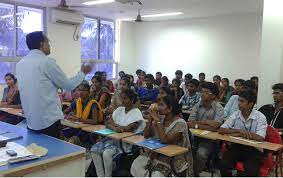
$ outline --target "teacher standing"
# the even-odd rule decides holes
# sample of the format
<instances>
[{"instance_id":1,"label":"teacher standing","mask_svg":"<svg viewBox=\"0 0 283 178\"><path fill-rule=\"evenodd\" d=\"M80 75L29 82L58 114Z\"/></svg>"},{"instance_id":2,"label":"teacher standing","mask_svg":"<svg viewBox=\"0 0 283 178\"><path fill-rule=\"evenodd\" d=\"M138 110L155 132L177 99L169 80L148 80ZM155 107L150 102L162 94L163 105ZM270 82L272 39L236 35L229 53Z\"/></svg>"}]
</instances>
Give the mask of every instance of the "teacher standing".
<instances>
[{"instance_id":1,"label":"teacher standing","mask_svg":"<svg viewBox=\"0 0 283 178\"><path fill-rule=\"evenodd\" d=\"M16 75L18 79L18 85L23 108L27 121L28 129L54 137L59 138L61 127L60 120L63 119L63 115L60 100L57 91L59 87L66 90L72 90L78 86L84 79L86 74L91 71L91 67L88 66L82 67L81 71L73 78L69 79L55 62L54 59L47 57L50 53L50 46L48 38L40 31L36 32L32 32L26 36L26 42L30 52L16 64Z\"/></svg>"}]
</instances>

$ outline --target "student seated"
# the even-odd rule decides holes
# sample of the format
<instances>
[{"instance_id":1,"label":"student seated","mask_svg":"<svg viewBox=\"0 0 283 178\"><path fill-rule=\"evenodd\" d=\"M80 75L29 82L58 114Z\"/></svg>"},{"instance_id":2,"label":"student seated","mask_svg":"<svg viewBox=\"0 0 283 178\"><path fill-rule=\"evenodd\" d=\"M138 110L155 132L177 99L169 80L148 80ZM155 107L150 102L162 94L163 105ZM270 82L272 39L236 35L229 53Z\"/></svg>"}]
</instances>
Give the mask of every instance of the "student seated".
<instances>
[{"instance_id":1,"label":"student seated","mask_svg":"<svg viewBox=\"0 0 283 178\"><path fill-rule=\"evenodd\" d=\"M219 75L215 75L213 78L213 83L216 84L216 87L217 85L219 92L221 88L221 77Z\"/></svg>"},{"instance_id":2,"label":"student seated","mask_svg":"<svg viewBox=\"0 0 283 178\"><path fill-rule=\"evenodd\" d=\"M21 103L19 91L17 85L17 80L13 74L8 73L8 74L5 75L5 79L7 87L5 88L4 89L3 95L2 99L0 103L0 109L1 107L12 108L21 108ZM17 124L23 120L23 118L17 117L0 111L0 121L6 122L12 124Z\"/></svg>"},{"instance_id":3,"label":"student seated","mask_svg":"<svg viewBox=\"0 0 283 178\"><path fill-rule=\"evenodd\" d=\"M258 89L258 85L259 79L257 76L253 76L253 78L252 76L250 80L253 82L254 82L256 90L257 93Z\"/></svg>"},{"instance_id":4,"label":"student seated","mask_svg":"<svg viewBox=\"0 0 283 178\"><path fill-rule=\"evenodd\" d=\"M267 123L266 119L264 115L258 111L254 110L253 107L256 101L256 96L254 92L250 90L246 90L239 95L239 110L231 116L229 118L221 127L218 132L221 134L231 135L232 136L241 137L247 139L259 141L264 141L266 134L267 127ZM232 170L237 162L239 161L243 162L244 166L244 171L239 175L249 177L254 177L259 176L260 166L264 156L262 152L255 148L238 144L231 144L228 149L224 154L223 158L220 165L221 176L227 177L232 175Z\"/></svg>"},{"instance_id":5,"label":"student seated","mask_svg":"<svg viewBox=\"0 0 283 178\"><path fill-rule=\"evenodd\" d=\"M0 105L0 107L19 108L21 108L21 104L20 95L17 84L17 80L13 74L9 73L8 72L5 76L5 79L7 87L5 88L4 89L3 96Z\"/></svg>"},{"instance_id":6,"label":"student seated","mask_svg":"<svg viewBox=\"0 0 283 178\"><path fill-rule=\"evenodd\" d=\"M130 82L129 78L128 78L124 76L120 80L119 86L112 97L112 100L110 105L107 109L108 114L109 113L113 113L117 108L122 106L121 93L126 90L131 89L130 86ZM140 108L140 101L138 100L135 104L134 106L137 108Z\"/></svg>"},{"instance_id":7,"label":"student seated","mask_svg":"<svg viewBox=\"0 0 283 178\"><path fill-rule=\"evenodd\" d=\"M111 80L107 80L107 74L104 70L102 73L101 71L101 75L102 83L103 87L109 88L108 89L112 94L115 90L112 80L111 82Z\"/></svg>"},{"instance_id":8,"label":"student seated","mask_svg":"<svg viewBox=\"0 0 283 178\"><path fill-rule=\"evenodd\" d=\"M146 82L145 79L146 75L145 71L140 71L139 75L138 76L137 83L136 81L136 86L138 89L142 87L145 87L146 86Z\"/></svg>"},{"instance_id":9,"label":"student seated","mask_svg":"<svg viewBox=\"0 0 283 178\"><path fill-rule=\"evenodd\" d=\"M189 81L193 79L193 75L189 73L185 75L185 78L183 83L181 83L181 87L183 90L184 94L187 93L187 85Z\"/></svg>"},{"instance_id":10,"label":"student seated","mask_svg":"<svg viewBox=\"0 0 283 178\"><path fill-rule=\"evenodd\" d=\"M83 82L83 83L79 85L78 90L80 94L80 96L76 101L72 102L70 106L64 111L65 117L65 119L82 122L87 124L91 124L95 125L104 123L103 122L103 113L99 103L95 100L90 97L90 87L88 83ZM63 136L67 138L72 138L68 141L75 144L80 144L80 142L88 142L89 140L89 135L86 133L73 128L69 128L64 130L63 131Z\"/></svg>"},{"instance_id":11,"label":"student seated","mask_svg":"<svg viewBox=\"0 0 283 178\"><path fill-rule=\"evenodd\" d=\"M184 89L180 88L181 82L179 79L173 79L172 84L170 89L172 94L172 97L173 95L178 102L184 94L183 90Z\"/></svg>"},{"instance_id":12,"label":"student seated","mask_svg":"<svg viewBox=\"0 0 283 178\"><path fill-rule=\"evenodd\" d=\"M155 84L156 86L160 86L161 82L162 74L161 72L156 72Z\"/></svg>"},{"instance_id":13,"label":"student seated","mask_svg":"<svg viewBox=\"0 0 283 178\"><path fill-rule=\"evenodd\" d=\"M262 113L266 116L267 121L269 125L277 129L282 132L283 130L283 90L283 83L279 83L277 84L276 84L272 87L273 93L274 104L270 104L262 106L259 110Z\"/></svg>"},{"instance_id":14,"label":"student seated","mask_svg":"<svg viewBox=\"0 0 283 178\"><path fill-rule=\"evenodd\" d=\"M179 79L181 82L182 83L184 81L183 76L183 72L181 70L177 70L175 73L175 79Z\"/></svg>"},{"instance_id":15,"label":"student seated","mask_svg":"<svg viewBox=\"0 0 283 178\"><path fill-rule=\"evenodd\" d=\"M232 96L235 95L239 95L241 93L243 85L244 85L245 81L246 80L240 79L238 79L234 81L235 90L232 92Z\"/></svg>"},{"instance_id":16,"label":"student seated","mask_svg":"<svg viewBox=\"0 0 283 178\"><path fill-rule=\"evenodd\" d=\"M125 72L124 71L120 71L118 75L119 75L119 77L116 84L115 85L116 88L118 88L119 82L121 78L125 75Z\"/></svg>"},{"instance_id":17,"label":"student seated","mask_svg":"<svg viewBox=\"0 0 283 178\"><path fill-rule=\"evenodd\" d=\"M234 89L233 87L229 85L229 79L227 78L223 78L221 81L222 85L219 97L219 101L224 104L226 104L229 100L232 95L233 91L234 93Z\"/></svg>"},{"instance_id":18,"label":"student seated","mask_svg":"<svg viewBox=\"0 0 283 178\"><path fill-rule=\"evenodd\" d=\"M108 88L107 88L103 86L103 82L101 76L97 75L94 75L92 78L91 93L91 97L95 100L99 102L99 103L103 110L104 109L110 105L111 101L111 96L109 92Z\"/></svg>"},{"instance_id":19,"label":"student seated","mask_svg":"<svg viewBox=\"0 0 283 178\"><path fill-rule=\"evenodd\" d=\"M188 120L188 128L207 130L212 131L217 131L220 126L223 122L224 116L224 110L222 106L217 102L215 100L219 93L218 89L216 85L210 82L207 82L202 85L201 101L193 107L192 112ZM196 148L195 165L195 170L196 176L205 169L207 161L209 157L212 153L214 142L209 140L198 138L194 138L195 143L194 144Z\"/></svg>"},{"instance_id":20,"label":"student seated","mask_svg":"<svg viewBox=\"0 0 283 178\"><path fill-rule=\"evenodd\" d=\"M239 110L238 105L238 101L239 95L233 95L229 100L225 106L224 110L224 114L225 118L229 117L230 116ZM240 93L246 90L254 90L252 91L256 92L254 83L252 81L248 80L247 82L246 80L240 90ZM256 109L256 106L255 107Z\"/></svg>"},{"instance_id":21,"label":"student seated","mask_svg":"<svg viewBox=\"0 0 283 178\"><path fill-rule=\"evenodd\" d=\"M205 79L206 76L205 73L199 73L199 86L198 90L200 93L201 89L202 84L206 82Z\"/></svg>"},{"instance_id":22,"label":"student seated","mask_svg":"<svg viewBox=\"0 0 283 178\"><path fill-rule=\"evenodd\" d=\"M110 120L106 122L106 127L120 133L123 132L133 132L137 133L142 132L145 126L141 111L134 106L137 99L137 95L132 89L128 89L121 92L121 98L123 105L115 110ZM118 154L123 153L123 149L126 152L131 152L131 146L127 144L122 144L123 148L122 150L120 141L114 139L106 138L101 141L95 144L91 149L92 160L93 160L96 169L97 177L112 177L112 164L113 160Z\"/></svg>"},{"instance_id":23,"label":"student seated","mask_svg":"<svg viewBox=\"0 0 283 178\"><path fill-rule=\"evenodd\" d=\"M193 80L188 81L186 88L187 88L187 92L183 95L179 101L179 104L181 104L183 109L186 109L191 110L195 105L196 104L200 101L200 94L201 93L197 92L199 85L199 81L195 79L191 79Z\"/></svg>"},{"instance_id":24,"label":"student seated","mask_svg":"<svg viewBox=\"0 0 283 178\"><path fill-rule=\"evenodd\" d=\"M138 93L139 99L143 105L144 104L149 105L155 102L157 102L156 101L158 94L158 89L156 88L154 88L154 76L150 74L147 74L145 77L146 87L142 87L138 89Z\"/></svg>"},{"instance_id":25,"label":"student seated","mask_svg":"<svg viewBox=\"0 0 283 178\"><path fill-rule=\"evenodd\" d=\"M172 96L167 96L161 98L158 104L158 112L150 112L150 118L148 121L144 130L144 137L147 138L155 137L159 138L162 143L168 144L172 144L191 149L191 146L188 133L188 129L185 121L178 116L181 112L181 106L177 102ZM131 174L136 177L161 177L180 176L184 177L189 176L193 176L193 163L191 151L175 157L171 158L146 149L145 152L135 159L131 167Z\"/></svg>"},{"instance_id":26,"label":"student seated","mask_svg":"<svg viewBox=\"0 0 283 178\"><path fill-rule=\"evenodd\" d=\"M61 95L61 101L64 102L70 102L70 103L74 101L79 98L79 95L78 88L75 89L71 91L63 91Z\"/></svg>"},{"instance_id":27,"label":"student seated","mask_svg":"<svg viewBox=\"0 0 283 178\"><path fill-rule=\"evenodd\" d=\"M170 88L170 86L169 81L167 76L163 76L161 79L161 82L160 87L166 87Z\"/></svg>"}]
</instances>

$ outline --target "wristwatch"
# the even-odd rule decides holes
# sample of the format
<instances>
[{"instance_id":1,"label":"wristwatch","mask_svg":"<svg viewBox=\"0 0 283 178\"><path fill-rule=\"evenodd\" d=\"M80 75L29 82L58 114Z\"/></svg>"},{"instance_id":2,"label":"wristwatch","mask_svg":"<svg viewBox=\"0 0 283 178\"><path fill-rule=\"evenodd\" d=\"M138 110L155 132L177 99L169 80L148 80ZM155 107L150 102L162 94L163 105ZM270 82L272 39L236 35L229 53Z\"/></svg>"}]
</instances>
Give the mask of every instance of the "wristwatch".
<instances>
[{"instance_id":1,"label":"wristwatch","mask_svg":"<svg viewBox=\"0 0 283 178\"><path fill-rule=\"evenodd\" d=\"M195 129L198 129L199 128L197 123L196 125L195 123Z\"/></svg>"}]
</instances>

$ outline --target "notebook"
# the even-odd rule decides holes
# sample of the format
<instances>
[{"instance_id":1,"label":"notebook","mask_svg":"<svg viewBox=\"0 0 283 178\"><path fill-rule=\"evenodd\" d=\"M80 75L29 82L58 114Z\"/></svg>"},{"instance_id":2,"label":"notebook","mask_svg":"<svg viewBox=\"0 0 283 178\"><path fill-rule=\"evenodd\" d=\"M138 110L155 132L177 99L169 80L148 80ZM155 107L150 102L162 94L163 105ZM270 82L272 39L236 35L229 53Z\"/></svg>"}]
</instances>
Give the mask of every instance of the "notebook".
<instances>
[{"instance_id":1,"label":"notebook","mask_svg":"<svg viewBox=\"0 0 283 178\"><path fill-rule=\"evenodd\" d=\"M151 139L147 139L138 143L139 146L145 147L152 150L158 149L169 145L165 144L164 144L160 142L160 139L149 138Z\"/></svg>"},{"instance_id":2,"label":"notebook","mask_svg":"<svg viewBox=\"0 0 283 178\"><path fill-rule=\"evenodd\" d=\"M100 130L93 132L101 135L108 135L116 133L116 132L110 129L103 129L101 130Z\"/></svg>"}]
</instances>

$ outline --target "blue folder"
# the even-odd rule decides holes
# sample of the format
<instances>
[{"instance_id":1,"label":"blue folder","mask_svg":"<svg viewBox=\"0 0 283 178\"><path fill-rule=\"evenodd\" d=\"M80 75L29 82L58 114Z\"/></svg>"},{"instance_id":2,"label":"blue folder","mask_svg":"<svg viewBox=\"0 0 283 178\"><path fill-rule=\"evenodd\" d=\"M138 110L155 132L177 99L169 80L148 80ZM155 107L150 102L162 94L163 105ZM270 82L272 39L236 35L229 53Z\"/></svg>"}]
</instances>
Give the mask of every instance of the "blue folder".
<instances>
[{"instance_id":1,"label":"blue folder","mask_svg":"<svg viewBox=\"0 0 283 178\"><path fill-rule=\"evenodd\" d=\"M164 144L160 142L160 139L149 138L151 139L147 139L138 143L139 146L145 147L152 150L158 149L169 145L165 144Z\"/></svg>"},{"instance_id":2,"label":"blue folder","mask_svg":"<svg viewBox=\"0 0 283 178\"><path fill-rule=\"evenodd\" d=\"M103 130L95 131L95 133L102 135L108 135L116 133L116 132L110 129L101 129Z\"/></svg>"}]
</instances>

